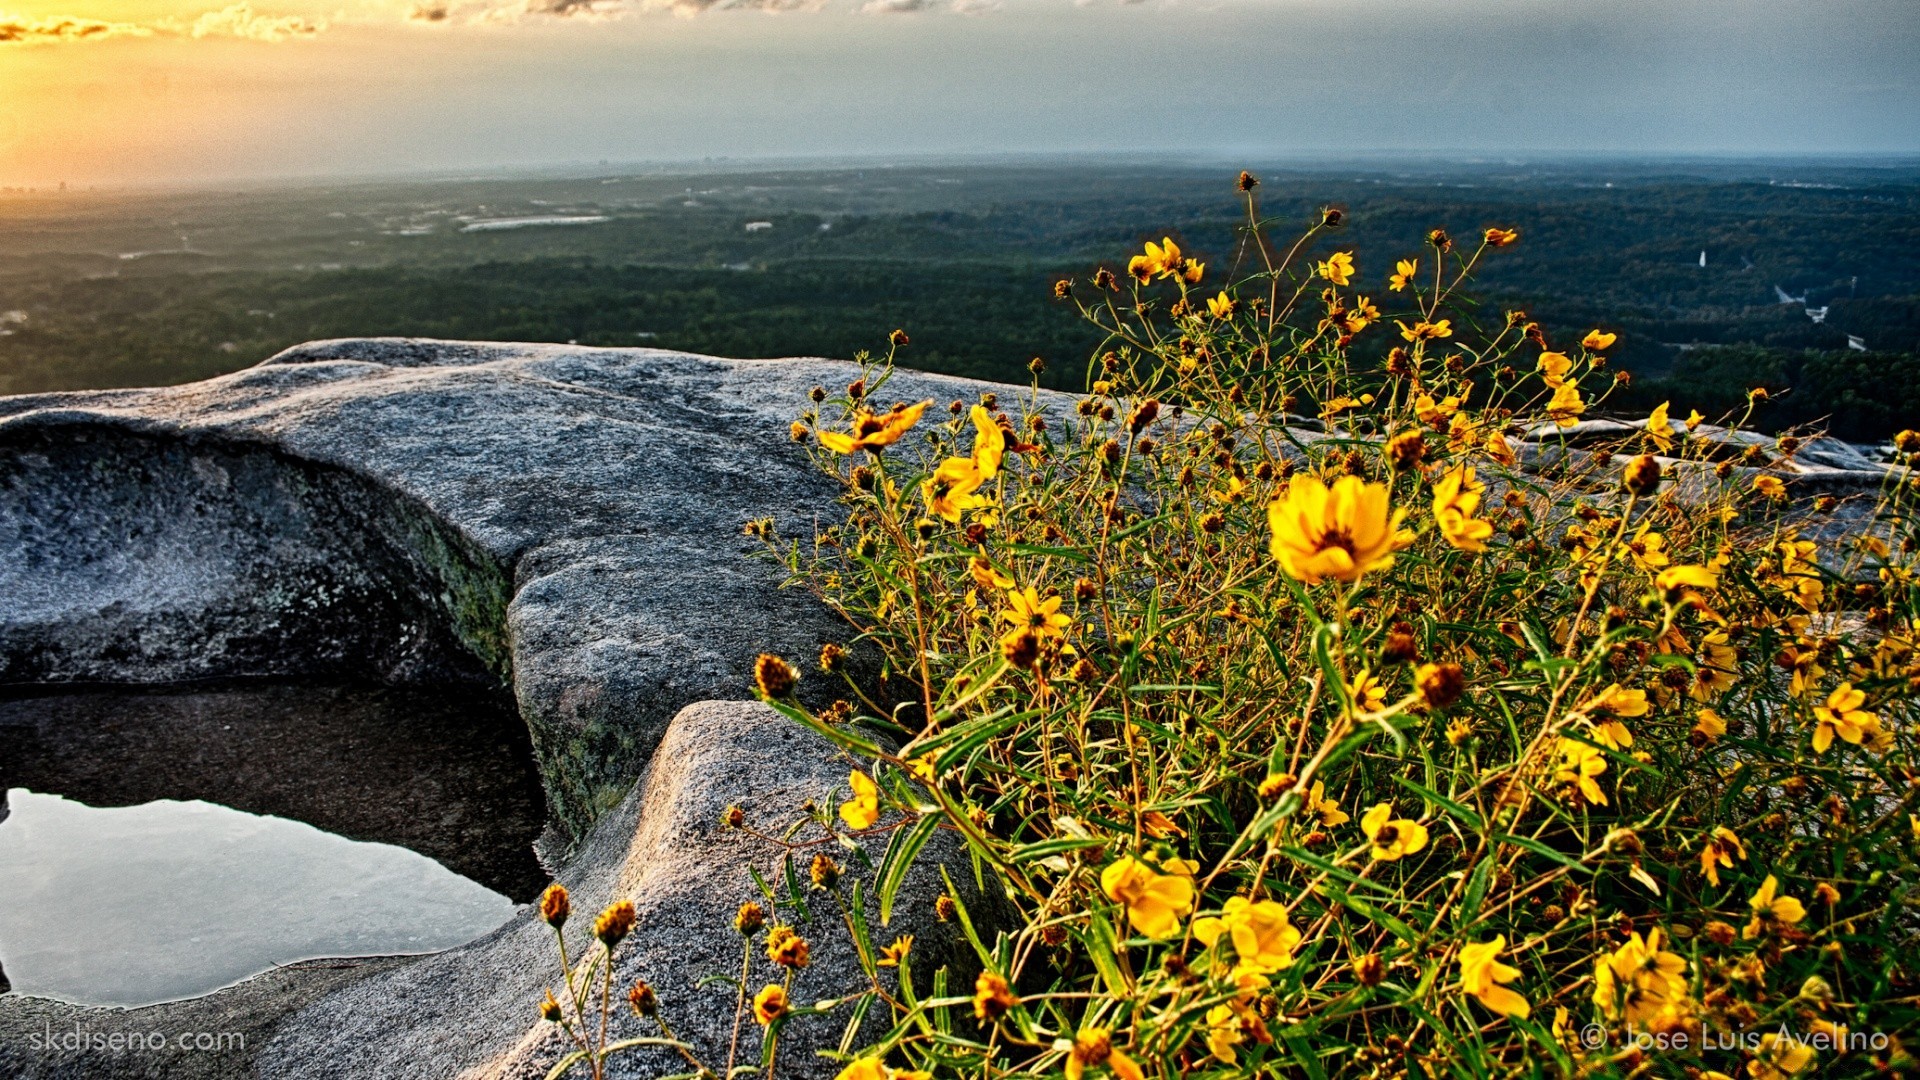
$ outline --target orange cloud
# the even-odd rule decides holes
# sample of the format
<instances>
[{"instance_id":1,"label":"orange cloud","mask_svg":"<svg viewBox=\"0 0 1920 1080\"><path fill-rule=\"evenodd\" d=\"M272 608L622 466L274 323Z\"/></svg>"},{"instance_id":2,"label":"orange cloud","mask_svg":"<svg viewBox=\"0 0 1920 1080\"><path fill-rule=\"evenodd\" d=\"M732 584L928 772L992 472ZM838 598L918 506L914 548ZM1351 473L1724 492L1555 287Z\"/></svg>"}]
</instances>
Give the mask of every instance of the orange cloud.
<instances>
[{"instance_id":1,"label":"orange cloud","mask_svg":"<svg viewBox=\"0 0 1920 1080\"><path fill-rule=\"evenodd\" d=\"M0 44L22 44L91 41L119 37L152 37L156 32L152 27L131 23L121 23L74 17L29 18L0 14Z\"/></svg>"},{"instance_id":2,"label":"orange cloud","mask_svg":"<svg viewBox=\"0 0 1920 1080\"><path fill-rule=\"evenodd\" d=\"M76 43L127 37L233 38L269 42L314 36L327 29L327 22L298 16L274 16L257 13L244 1L218 10L208 11L186 21L169 18L147 23L112 22L71 16L33 18L0 14L0 45Z\"/></svg>"}]
</instances>

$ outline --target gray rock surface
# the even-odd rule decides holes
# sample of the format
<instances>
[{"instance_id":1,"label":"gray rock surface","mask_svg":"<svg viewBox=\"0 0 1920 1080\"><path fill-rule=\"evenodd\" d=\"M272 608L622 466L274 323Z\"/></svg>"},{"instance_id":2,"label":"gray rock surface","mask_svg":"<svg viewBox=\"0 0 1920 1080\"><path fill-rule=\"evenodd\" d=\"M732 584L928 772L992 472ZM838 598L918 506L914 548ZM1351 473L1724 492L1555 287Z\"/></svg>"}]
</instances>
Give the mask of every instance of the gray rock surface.
<instances>
[{"instance_id":1,"label":"gray rock surface","mask_svg":"<svg viewBox=\"0 0 1920 1080\"><path fill-rule=\"evenodd\" d=\"M758 831L782 836L808 800L827 807L846 796L848 761L826 740L757 703L707 702L684 709L671 724L642 785L597 827L565 878L575 902L568 940L576 958L585 955L592 916L614 897L635 901L637 927L616 953L614 1037L659 1034L624 1011L617 997L638 977L655 985L666 1022L717 1071L724 1068L734 1026L735 991L732 985L696 986L706 976L738 977L743 943L730 927L741 902L760 901L772 918L793 922L812 945L812 962L795 980L796 1005L858 992L867 987L840 911L825 892L808 889L809 921L777 909L757 889L748 868L777 884L786 850L768 840L721 826L722 810L738 804ZM503 1078L541 1077L565 1051L563 1038L533 1012L545 987L559 987L553 935L529 908L514 923L480 943L361 981L291 1016L260 1058L263 1076L310 1078L416 1075ZM914 935L911 964L924 975L945 964L966 980L978 965L957 924L937 922L932 899L944 890L935 861L947 861L970 912L990 913L996 900L973 892L957 840L937 835L912 873L887 927L869 899L866 916L882 945L901 933ZM833 1016L795 1018L780 1040L781 1077L831 1076L839 1069L814 1051L838 1047L850 1010ZM686 1062L669 1051L656 1049L620 1057L612 1076L642 1078L686 1071ZM851 866L848 852L810 824L792 837L798 875L817 851ZM739 1042L742 1062L757 1061L761 1033L749 1016ZM753 948L752 989L778 978L758 944ZM868 857L878 863L887 836L863 840Z\"/></svg>"},{"instance_id":2,"label":"gray rock surface","mask_svg":"<svg viewBox=\"0 0 1920 1080\"><path fill-rule=\"evenodd\" d=\"M688 1036L713 1041L721 1007L692 993L689 979L736 969L730 914L751 892L743 867L770 854L711 831L721 804L744 799L773 814L845 782L846 766L820 741L754 707L690 709L677 737L668 722L691 702L747 697L753 656L771 650L804 663L845 628L806 595L779 589L777 568L750 558L743 522L772 517L788 535L806 535L834 495L786 432L813 384L845 384L857 369L833 360L733 361L651 350L353 339L300 346L244 372L182 387L0 398L0 684L161 682L242 677L373 677L393 684L511 681L545 791L555 840L546 850L588 914L615 894L631 894L643 908L642 930L621 957L621 975L652 978ZM530 1013L549 977L549 941L526 909L512 924L460 950L428 958L287 969L198 1000L127 1012L0 997L0 1076L522 1076L549 1052ZM53 1030L244 1033L242 1052L117 1054L32 1048L49 1024ZM895 922L916 928L921 972L958 956L949 927L919 925L935 886L924 870L904 894ZM799 997L829 996L851 971L839 930L824 924ZM887 398L972 398L987 387L964 380L903 373ZM840 1039L799 1026L784 1075L814 1075L806 1047ZM803 695L831 689L812 677Z\"/></svg>"}]
</instances>

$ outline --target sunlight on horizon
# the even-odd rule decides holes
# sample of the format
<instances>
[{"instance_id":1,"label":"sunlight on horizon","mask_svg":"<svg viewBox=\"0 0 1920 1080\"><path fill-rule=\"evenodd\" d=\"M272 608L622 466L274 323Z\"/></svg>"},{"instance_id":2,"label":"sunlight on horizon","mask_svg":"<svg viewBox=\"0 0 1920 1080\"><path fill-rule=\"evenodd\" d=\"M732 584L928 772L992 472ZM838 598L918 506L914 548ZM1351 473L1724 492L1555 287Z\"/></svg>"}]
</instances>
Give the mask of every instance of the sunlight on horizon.
<instances>
[{"instance_id":1,"label":"sunlight on horizon","mask_svg":"<svg viewBox=\"0 0 1920 1080\"><path fill-rule=\"evenodd\" d=\"M692 10L706 0L563 0L193 4L169 0L19 0L0 21L0 185L115 183L734 156L953 152L1467 150L1526 152L1913 152L1920 149L1920 12L1895 0L1845 0L1815 11L1780 2L1673 5L1617 0L1570 9L1508 0L1478 0L1443 12L1397 0L1356 3L1160 0L1126 6L1114 0L732 0L786 11Z\"/></svg>"}]
</instances>

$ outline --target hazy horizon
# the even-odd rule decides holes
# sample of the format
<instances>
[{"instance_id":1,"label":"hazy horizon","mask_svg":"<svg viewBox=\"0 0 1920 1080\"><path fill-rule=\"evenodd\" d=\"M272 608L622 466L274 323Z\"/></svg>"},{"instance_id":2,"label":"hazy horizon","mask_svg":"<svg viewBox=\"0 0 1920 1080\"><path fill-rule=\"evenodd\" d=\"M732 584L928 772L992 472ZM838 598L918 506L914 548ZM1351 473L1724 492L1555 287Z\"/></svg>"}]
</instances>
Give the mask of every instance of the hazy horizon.
<instances>
[{"instance_id":1,"label":"hazy horizon","mask_svg":"<svg viewBox=\"0 0 1920 1080\"><path fill-rule=\"evenodd\" d=\"M168 184L581 168L602 160L628 167L889 157L1088 154L1264 160L1351 156L1640 157L1908 156L1920 151L1920 6L1900 0L1704 0L1680 5L1649 0L1464 0L1446 5L1395 0L448 0L259 0L17 0L0 28L0 182L9 186Z\"/></svg>"}]
</instances>

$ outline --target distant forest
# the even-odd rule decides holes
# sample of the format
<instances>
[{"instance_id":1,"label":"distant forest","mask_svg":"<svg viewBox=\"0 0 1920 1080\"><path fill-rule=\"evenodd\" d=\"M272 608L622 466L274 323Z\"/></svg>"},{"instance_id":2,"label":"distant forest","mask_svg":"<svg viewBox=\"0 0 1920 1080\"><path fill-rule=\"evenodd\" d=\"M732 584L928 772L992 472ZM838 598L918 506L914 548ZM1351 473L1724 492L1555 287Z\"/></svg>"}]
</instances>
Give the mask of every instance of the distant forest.
<instances>
[{"instance_id":1,"label":"distant forest","mask_svg":"<svg viewBox=\"0 0 1920 1080\"><path fill-rule=\"evenodd\" d=\"M1031 357L1047 360L1049 384L1077 389L1097 338L1050 291L1054 280L1121 263L1143 238L1171 233L1209 262L1210 283L1232 272L1242 215L1226 171L1120 170L1059 166L430 183L159 196L0 196L0 392L175 383L235 370L302 340L387 334L660 347L732 356L853 355L906 328L912 366L984 378L1022 380ZM1756 166L1699 168L1693 176L1625 166L1512 172L1467 167L1415 176L1273 172L1262 186L1263 210L1282 234L1328 204L1346 208L1348 224L1319 250L1351 250L1386 308L1385 274L1436 224L1468 238L1490 223L1520 228L1522 242L1492 258L1475 289L1491 314L1522 307L1564 341L1598 325L1622 334L1616 360L1635 380L1609 403L1630 410L1667 400L1714 415L1738 406L1756 384L1776 393L1759 418L1778 427L1815 423L1865 441L1920 422L1920 169ZM581 225L473 229L474 224L553 214L607 218Z\"/></svg>"}]
</instances>

